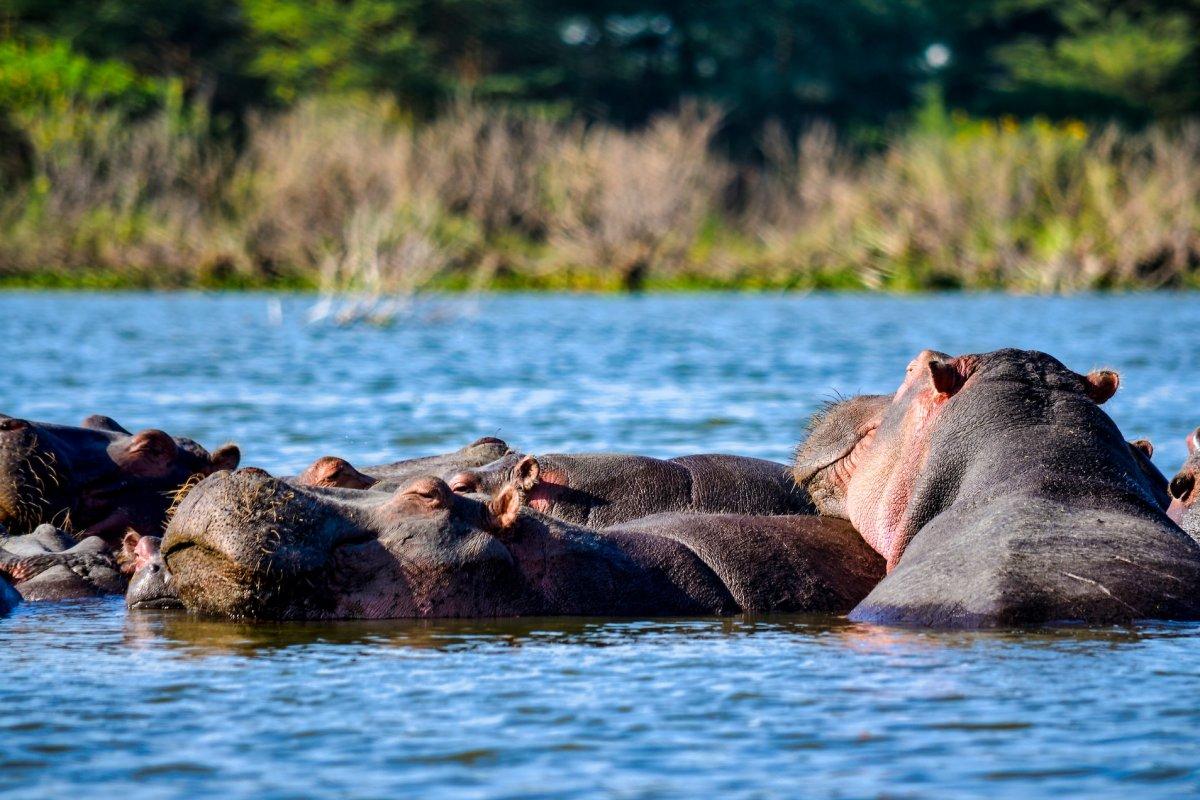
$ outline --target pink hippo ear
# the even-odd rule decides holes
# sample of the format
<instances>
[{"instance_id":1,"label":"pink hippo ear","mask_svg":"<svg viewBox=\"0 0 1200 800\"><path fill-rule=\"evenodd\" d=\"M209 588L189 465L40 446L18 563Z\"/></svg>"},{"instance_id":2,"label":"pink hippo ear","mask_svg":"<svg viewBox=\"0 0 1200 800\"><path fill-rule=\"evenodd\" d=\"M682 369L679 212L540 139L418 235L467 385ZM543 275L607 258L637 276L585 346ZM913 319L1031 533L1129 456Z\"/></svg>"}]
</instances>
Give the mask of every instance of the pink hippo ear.
<instances>
[{"instance_id":1,"label":"pink hippo ear","mask_svg":"<svg viewBox=\"0 0 1200 800\"><path fill-rule=\"evenodd\" d=\"M138 558L137 559L138 544L142 537L136 531L130 530L123 536L121 547L117 557L122 572L129 573L136 571Z\"/></svg>"},{"instance_id":2,"label":"pink hippo ear","mask_svg":"<svg viewBox=\"0 0 1200 800\"><path fill-rule=\"evenodd\" d=\"M1187 443L1187 447L1189 455L1196 453L1200 448L1200 428L1197 428L1188 438Z\"/></svg>"},{"instance_id":3,"label":"pink hippo ear","mask_svg":"<svg viewBox=\"0 0 1200 800\"><path fill-rule=\"evenodd\" d=\"M1102 369L1090 372L1085 378L1085 390L1089 398L1099 405L1103 404L1117 392L1120 384L1120 377L1116 371Z\"/></svg>"},{"instance_id":4,"label":"pink hippo ear","mask_svg":"<svg viewBox=\"0 0 1200 800\"><path fill-rule=\"evenodd\" d=\"M163 475L170 469L178 453L178 448L174 440L162 430L149 429L135 434L113 458L118 464L133 474L140 477L154 477Z\"/></svg>"},{"instance_id":5,"label":"pink hippo ear","mask_svg":"<svg viewBox=\"0 0 1200 800\"><path fill-rule=\"evenodd\" d=\"M509 483L502 488L487 504L490 526L494 532L504 532L510 530L515 524L518 518L523 501L523 492L515 483Z\"/></svg>"},{"instance_id":6,"label":"pink hippo ear","mask_svg":"<svg viewBox=\"0 0 1200 800\"><path fill-rule=\"evenodd\" d=\"M1152 459L1154 454L1154 447L1152 442L1147 439L1139 439L1129 442L1130 446L1142 452L1148 459Z\"/></svg>"},{"instance_id":7,"label":"pink hippo ear","mask_svg":"<svg viewBox=\"0 0 1200 800\"><path fill-rule=\"evenodd\" d=\"M534 456L526 455L513 467L513 481L524 492L531 491L538 483L540 479L540 464Z\"/></svg>"},{"instance_id":8,"label":"pink hippo ear","mask_svg":"<svg viewBox=\"0 0 1200 800\"><path fill-rule=\"evenodd\" d=\"M231 471L236 469L240 462L240 449L236 444L230 443L217 448L211 455L210 462L212 472L226 470Z\"/></svg>"},{"instance_id":9,"label":"pink hippo ear","mask_svg":"<svg viewBox=\"0 0 1200 800\"><path fill-rule=\"evenodd\" d=\"M965 381L964 377L954 365L948 362L937 360L929 360L928 365L932 385L938 394L950 397L957 393Z\"/></svg>"}]
</instances>

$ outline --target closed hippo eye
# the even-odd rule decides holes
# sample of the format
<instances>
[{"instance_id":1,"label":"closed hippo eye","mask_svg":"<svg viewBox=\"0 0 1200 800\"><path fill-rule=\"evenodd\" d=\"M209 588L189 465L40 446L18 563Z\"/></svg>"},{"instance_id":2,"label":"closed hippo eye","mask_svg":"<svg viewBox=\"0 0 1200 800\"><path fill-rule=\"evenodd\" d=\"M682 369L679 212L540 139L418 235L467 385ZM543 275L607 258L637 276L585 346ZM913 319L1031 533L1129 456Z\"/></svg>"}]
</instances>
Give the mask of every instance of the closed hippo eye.
<instances>
[{"instance_id":1,"label":"closed hippo eye","mask_svg":"<svg viewBox=\"0 0 1200 800\"><path fill-rule=\"evenodd\" d=\"M454 476L448 481L448 485L451 491L463 494L476 492L479 488L479 483L473 475L463 473Z\"/></svg>"},{"instance_id":2,"label":"closed hippo eye","mask_svg":"<svg viewBox=\"0 0 1200 800\"><path fill-rule=\"evenodd\" d=\"M437 477L431 477L419 478L397 494L398 499L414 499L433 509L443 508L449 506L451 491L447 484Z\"/></svg>"}]
</instances>

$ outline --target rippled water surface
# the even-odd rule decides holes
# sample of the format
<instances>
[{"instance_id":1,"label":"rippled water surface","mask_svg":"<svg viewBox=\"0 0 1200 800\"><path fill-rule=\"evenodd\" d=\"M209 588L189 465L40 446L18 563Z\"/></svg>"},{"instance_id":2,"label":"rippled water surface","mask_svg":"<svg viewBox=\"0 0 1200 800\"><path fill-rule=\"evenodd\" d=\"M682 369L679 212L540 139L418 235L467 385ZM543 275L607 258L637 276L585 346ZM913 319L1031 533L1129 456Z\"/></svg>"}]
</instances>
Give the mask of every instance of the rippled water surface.
<instances>
[{"instance_id":1,"label":"rippled water surface","mask_svg":"<svg viewBox=\"0 0 1200 800\"><path fill-rule=\"evenodd\" d=\"M901 631L794 617L642 621L589 619L240 625L163 612L128 613L114 600L24 605L0 624L0 792L14 796L259 797L713 797L1178 796L1200 793L1200 626L976 634ZM391 328L338 328L304 323L311 299L267 297L0 295L0 412L65 423L103 412L132 427L158 426L212 445L235 438L249 464L287 473L328 452L366 463L452 449L482 435L497 435L527 451L625 450L657 455L726 451L786 460L810 411L837 393L894 390L909 359L925 346L956 353L1012 346L1044 348L1078 370L1110 365L1123 373L1122 391L1107 406L1127 436L1153 438L1160 467L1171 475L1183 457L1183 435L1200 423L1200 302L1186 295L1063 299L953 296L912 299L854 297L493 298L431 301Z\"/></svg>"}]
</instances>

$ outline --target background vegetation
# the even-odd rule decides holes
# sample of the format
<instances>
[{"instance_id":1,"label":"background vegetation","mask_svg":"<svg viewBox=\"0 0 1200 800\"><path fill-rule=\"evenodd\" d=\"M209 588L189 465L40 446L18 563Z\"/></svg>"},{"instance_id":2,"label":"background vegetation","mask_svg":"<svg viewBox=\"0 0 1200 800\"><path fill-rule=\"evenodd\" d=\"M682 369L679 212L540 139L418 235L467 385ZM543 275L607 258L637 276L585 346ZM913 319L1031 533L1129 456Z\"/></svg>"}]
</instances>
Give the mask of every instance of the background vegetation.
<instances>
[{"instance_id":1,"label":"background vegetation","mask_svg":"<svg viewBox=\"0 0 1200 800\"><path fill-rule=\"evenodd\" d=\"M427 286L576 288L725 287L1009 288L1034 291L1191 285L1200 282L1200 105L1200 1L1000 0L765 0L761 3L504 0L0 0L0 282L66 285L288 285L391 294Z\"/></svg>"}]
</instances>

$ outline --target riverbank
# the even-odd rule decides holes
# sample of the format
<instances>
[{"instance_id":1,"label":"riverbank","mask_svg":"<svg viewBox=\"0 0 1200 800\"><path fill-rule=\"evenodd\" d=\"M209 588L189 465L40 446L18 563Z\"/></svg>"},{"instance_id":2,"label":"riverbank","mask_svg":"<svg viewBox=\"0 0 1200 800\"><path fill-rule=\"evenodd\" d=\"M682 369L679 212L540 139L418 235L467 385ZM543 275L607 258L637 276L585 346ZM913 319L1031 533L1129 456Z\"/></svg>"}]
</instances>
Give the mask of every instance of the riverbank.
<instances>
[{"instance_id":1,"label":"riverbank","mask_svg":"<svg viewBox=\"0 0 1200 800\"><path fill-rule=\"evenodd\" d=\"M731 161L719 148L720 114L692 105L636 131L512 110L463 106L430 123L416 124L386 101L310 100L284 113L257 118L237 147L211 136L201 110L165 112L133 123L96 109L68 108L16 120L30 147L26 175L0 197L0 286L95 288L287 288L390 295L426 290L775 290L846 289L900 291L963 289L1037 293L1200 286L1200 123L1135 131L1073 122L978 120L932 108L914 128L887 136L887 144L853 145L828 126L815 125L795 140L770 127L761 136L761 161Z\"/></svg>"}]
</instances>

